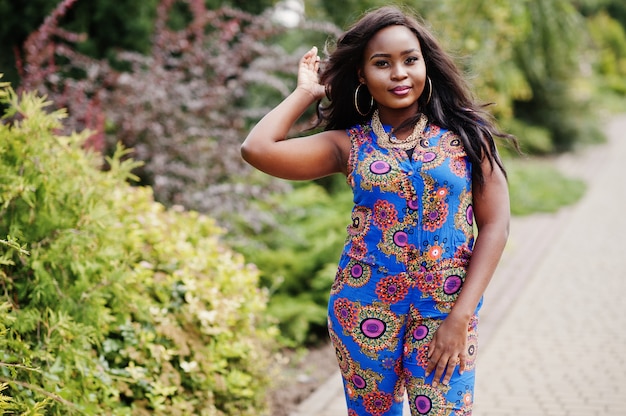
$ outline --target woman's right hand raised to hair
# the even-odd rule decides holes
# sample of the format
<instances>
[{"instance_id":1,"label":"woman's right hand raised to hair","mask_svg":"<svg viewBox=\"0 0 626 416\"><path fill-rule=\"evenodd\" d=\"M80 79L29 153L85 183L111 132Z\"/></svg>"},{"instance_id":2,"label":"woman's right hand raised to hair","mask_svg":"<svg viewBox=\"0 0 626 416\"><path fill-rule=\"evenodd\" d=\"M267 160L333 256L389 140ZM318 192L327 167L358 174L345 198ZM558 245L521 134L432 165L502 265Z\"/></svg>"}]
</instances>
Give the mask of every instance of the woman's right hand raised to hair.
<instances>
[{"instance_id":1,"label":"woman's right hand raised to hair","mask_svg":"<svg viewBox=\"0 0 626 416\"><path fill-rule=\"evenodd\" d=\"M344 130L328 130L300 137L295 140L288 139L289 132L296 122L314 102L323 98L325 94L325 87L320 84L318 73L321 59L317 56L317 48L313 47L300 59L297 88L257 123L249 133L241 148L242 157L254 167L273 176L291 180L311 180L337 173L346 173L350 142Z\"/></svg>"},{"instance_id":2,"label":"woman's right hand raised to hair","mask_svg":"<svg viewBox=\"0 0 626 416\"><path fill-rule=\"evenodd\" d=\"M318 51L317 47L312 47L309 51L304 54L299 63L298 74L297 88L301 89L309 93L316 100L322 99L325 95L325 87L319 83L319 78L320 58L317 53Z\"/></svg>"}]
</instances>

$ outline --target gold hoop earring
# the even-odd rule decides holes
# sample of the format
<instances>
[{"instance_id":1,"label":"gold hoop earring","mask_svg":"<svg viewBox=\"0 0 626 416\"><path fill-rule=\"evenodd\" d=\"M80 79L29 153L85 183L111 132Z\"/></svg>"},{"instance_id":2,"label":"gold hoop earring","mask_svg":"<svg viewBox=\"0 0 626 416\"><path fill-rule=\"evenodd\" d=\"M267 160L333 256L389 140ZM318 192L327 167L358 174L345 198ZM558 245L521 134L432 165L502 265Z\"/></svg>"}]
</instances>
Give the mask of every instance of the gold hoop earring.
<instances>
[{"instance_id":1,"label":"gold hoop earring","mask_svg":"<svg viewBox=\"0 0 626 416\"><path fill-rule=\"evenodd\" d=\"M424 104L425 106L429 104L431 99L432 93L432 83L430 77L427 76L427 80L429 85L429 90L427 99L425 104Z\"/></svg>"},{"instance_id":2,"label":"gold hoop earring","mask_svg":"<svg viewBox=\"0 0 626 416\"><path fill-rule=\"evenodd\" d=\"M370 106L367 112L362 112L359 106L358 101L358 97L360 88L365 84L361 83L356 89L355 91L354 98L354 105L356 110L360 115L364 117L367 116L372 109L374 105L374 101L372 96L370 94Z\"/></svg>"}]
</instances>

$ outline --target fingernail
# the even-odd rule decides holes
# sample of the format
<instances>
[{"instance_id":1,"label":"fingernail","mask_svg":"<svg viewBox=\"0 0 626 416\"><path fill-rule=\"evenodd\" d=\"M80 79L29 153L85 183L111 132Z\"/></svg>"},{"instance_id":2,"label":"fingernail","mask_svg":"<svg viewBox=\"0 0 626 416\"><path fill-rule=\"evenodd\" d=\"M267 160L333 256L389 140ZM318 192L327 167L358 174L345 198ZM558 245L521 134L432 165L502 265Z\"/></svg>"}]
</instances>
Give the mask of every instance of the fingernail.
<instances>
[{"instance_id":1,"label":"fingernail","mask_svg":"<svg viewBox=\"0 0 626 416\"><path fill-rule=\"evenodd\" d=\"M437 381L433 381L433 387L437 387L438 385Z\"/></svg>"}]
</instances>

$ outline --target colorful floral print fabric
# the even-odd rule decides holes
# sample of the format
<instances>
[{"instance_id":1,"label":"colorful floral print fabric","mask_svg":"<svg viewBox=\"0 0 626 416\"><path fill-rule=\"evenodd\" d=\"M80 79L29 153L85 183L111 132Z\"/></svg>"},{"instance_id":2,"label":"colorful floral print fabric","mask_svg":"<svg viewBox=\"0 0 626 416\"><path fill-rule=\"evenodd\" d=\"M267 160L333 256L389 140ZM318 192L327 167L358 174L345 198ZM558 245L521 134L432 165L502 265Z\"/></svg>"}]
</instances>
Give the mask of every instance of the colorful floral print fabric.
<instances>
[{"instance_id":1,"label":"colorful floral print fabric","mask_svg":"<svg viewBox=\"0 0 626 416\"><path fill-rule=\"evenodd\" d=\"M462 288L474 241L471 176L471 169L461 141L454 133L429 123L418 146L411 152L380 147L370 125L357 126L349 130L352 146L349 162L348 182L355 193L352 220L331 293L329 305L329 329L343 378L349 415L402 415L402 403L406 390L412 415L470 415L473 401L474 367L477 346L476 315L468 328L468 360L465 372L460 376L457 368L449 384L432 387L432 375L425 377L428 346L434 333L450 311Z\"/></svg>"}]
</instances>

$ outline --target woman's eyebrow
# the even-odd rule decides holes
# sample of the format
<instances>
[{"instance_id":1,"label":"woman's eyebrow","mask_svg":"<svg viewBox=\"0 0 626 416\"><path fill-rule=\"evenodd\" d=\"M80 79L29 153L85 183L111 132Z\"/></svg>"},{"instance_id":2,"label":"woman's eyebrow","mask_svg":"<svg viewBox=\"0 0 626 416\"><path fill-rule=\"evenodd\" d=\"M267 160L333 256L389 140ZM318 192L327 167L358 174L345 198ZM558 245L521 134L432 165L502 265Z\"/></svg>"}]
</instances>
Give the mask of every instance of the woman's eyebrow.
<instances>
[{"instance_id":1,"label":"woman's eyebrow","mask_svg":"<svg viewBox=\"0 0 626 416\"><path fill-rule=\"evenodd\" d=\"M373 55L372 55L369 60L371 61L372 59L379 58L390 58L391 56L391 54L378 53ZM413 48L404 51L399 54L401 55L405 55L416 52L420 52L417 48Z\"/></svg>"}]
</instances>

